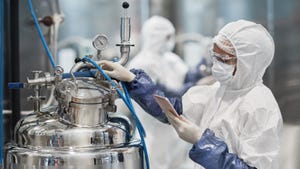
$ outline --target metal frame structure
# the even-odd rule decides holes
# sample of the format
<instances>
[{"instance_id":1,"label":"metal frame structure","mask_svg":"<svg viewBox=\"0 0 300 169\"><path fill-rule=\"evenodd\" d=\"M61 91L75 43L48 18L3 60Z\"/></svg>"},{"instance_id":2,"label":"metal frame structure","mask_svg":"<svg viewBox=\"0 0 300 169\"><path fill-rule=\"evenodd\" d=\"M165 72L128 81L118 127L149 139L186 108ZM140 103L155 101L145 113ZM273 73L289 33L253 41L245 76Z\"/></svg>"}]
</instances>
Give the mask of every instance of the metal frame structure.
<instances>
[{"instance_id":1,"label":"metal frame structure","mask_svg":"<svg viewBox=\"0 0 300 169\"><path fill-rule=\"evenodd\" d=\"M0 166L2 166L3 158L3 121L3 105L2 101L3 95L3 78L4 72L3 74L4 67L3 69L4 63L3 65L4 51L4 8L4 0L0 0L0 7L1 11L0 18L0 55L0 112L1 110L0 115Z\"/></svg>"}]
</instances>

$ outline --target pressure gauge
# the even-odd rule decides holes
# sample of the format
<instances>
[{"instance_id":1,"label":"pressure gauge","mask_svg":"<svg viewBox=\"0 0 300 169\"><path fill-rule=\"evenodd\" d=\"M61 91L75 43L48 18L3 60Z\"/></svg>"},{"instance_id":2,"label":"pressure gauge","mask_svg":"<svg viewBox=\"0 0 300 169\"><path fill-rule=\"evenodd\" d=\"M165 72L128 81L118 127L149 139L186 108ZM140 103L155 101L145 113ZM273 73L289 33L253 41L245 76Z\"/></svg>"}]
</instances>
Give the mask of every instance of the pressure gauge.
<instances>
[{"instance_id":1,"label":"pressure gauge","mask_svg":"<svg viewBox=\"0 0 300 169\"><path fill-rule=\"evenodd\" d=\"M108 38L104 35L100 34L102 35L96 35L96 37L94 38L92 43L95 49L100 50L102 50L106 48L108 44Z\"/></svg>"}]
</instances>

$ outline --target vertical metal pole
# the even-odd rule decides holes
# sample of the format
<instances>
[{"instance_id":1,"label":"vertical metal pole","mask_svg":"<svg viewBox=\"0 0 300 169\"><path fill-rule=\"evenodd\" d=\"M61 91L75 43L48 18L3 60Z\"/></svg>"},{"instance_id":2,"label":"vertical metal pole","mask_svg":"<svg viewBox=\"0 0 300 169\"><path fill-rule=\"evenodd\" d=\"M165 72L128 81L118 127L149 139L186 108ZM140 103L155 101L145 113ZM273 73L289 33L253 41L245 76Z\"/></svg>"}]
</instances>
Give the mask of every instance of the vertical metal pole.
<instances>
[{"instance_id":1,"label":"vertical metal pole","mask_svg":"<svg viewBox=\"0 0 300 169\"><path fill-rule=\"evenodd\" d=\"M9 15L10 23L10 50L11 64L10 71L12 74L11 81L14 82L19 82L20 80L20 58L19 49L20 51L19 44L19 0L10 0L10 17ZM13 129L20 118L21 116L21 110L20 91L18 90L12 90L11 93L11 106L12 112L11 121L11 132L13 132Z\"/></svg>"},{"instance_id":2,"label":"vertical metal pole","mask_svg":"<svg viewBox=\"0 0 300 169\"><path fill-rule=\"evenodd\" d=\"M4 45L4 9L5 11L4 4L4 0L0 0L0 13L1 11L0 18L0 55L0 161L1 159L0 163L1 169L3 165L3 101L2 103L3 97L3 79L4 73L3 75L4 69L3 70L4 63L3 65Z\"/></svg>"}]
</instances>

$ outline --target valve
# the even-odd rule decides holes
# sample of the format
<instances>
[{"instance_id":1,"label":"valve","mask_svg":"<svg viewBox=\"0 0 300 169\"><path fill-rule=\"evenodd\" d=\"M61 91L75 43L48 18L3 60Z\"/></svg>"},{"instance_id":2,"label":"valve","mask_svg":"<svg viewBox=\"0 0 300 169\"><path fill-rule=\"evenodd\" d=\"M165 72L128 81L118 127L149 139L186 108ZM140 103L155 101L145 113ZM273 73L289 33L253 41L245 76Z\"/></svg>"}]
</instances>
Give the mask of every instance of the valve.
<instances>
[{"instance_id":1,"label":"valve","mask_svg":"<svg viewBox=\"0 0 300 169\"><path fill-rule=\"evenodd\" d=\"M36 85L32 85L32 86L34 90L34 96L30 96L26 99L28 100L32 100L33 102L34 108L33 106L34 112L39 113L40 111L40 109L41 101L46 99L46 97L44 96L40 96L40 94L41 84L34 84ZM41 71L32 71L34 75L34 79L38 79L40 74L43 72Z\"/></svg>"},{"instance_id":2,"label":"valve","mask_svg":"<svg viewBox=\"0 0 300 169\"><path fill-rule=\"evenodd\" d=\"M125 65L127 62L129 58L130 51L130 47L135 45L130 43L131 29L130 18L127 14L127 10L129 7L129 3L127 2L123 2L122 6L124 10L124 15L125 16L121 17L120 31L120 35L121 41L118 45L117 43L116 46L120 46L120 50L121 56L118 62L119 63L122 65Z\"/></svg>"}]
</instances>

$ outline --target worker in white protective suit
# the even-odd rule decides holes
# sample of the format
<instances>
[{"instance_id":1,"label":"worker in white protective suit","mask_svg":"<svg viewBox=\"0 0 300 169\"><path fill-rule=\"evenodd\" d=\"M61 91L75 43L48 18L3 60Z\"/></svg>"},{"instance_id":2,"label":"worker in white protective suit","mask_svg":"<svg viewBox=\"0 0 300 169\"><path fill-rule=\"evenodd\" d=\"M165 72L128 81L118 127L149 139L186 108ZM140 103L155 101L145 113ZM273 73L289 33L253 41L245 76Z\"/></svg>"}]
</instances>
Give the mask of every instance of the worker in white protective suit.
<instances>
[{"instance_id":1,"label":"worker in white protective suit","mask_svg":"<svg viewBox=\"0 0 300 169\"><path fill-rule=\"evenodd\" d=\"M272 93L263 83L263 75L273 59L275 49L273 39L265 28L259 24L244 20L239 20L225 25L214 38L211 52L211 56L214 60L212 70L213 75L218 82L209 86L198 86L192 87L182 98L170 98L170 101L178 113L183 114L178 118L169 112L164 113L160 110L158 105L153 101L152 95L155 94L163 95L163 92L159 91L152 84L151 80L143 71L134 69L128 70L118 64L106 61L101 63L109 75L123 81L125 81L132 97L150 114L159 120L166 123L171 123L181 139L193 144L192 148L189 153L189 157L198 164L196 168L215 169L227 169L231 168L240 169L247 169L251 168L264 169L279 169L278 159L280 146L280 132L282 128L282 117L277 103Z\"/></svg>"},{"instance_id":2,"label":"worker in white protective suit","mask_svg":"<svg viewBox=\"0 0 300 169\"><path fill-rule=\"evenodd\" d=\"M175 44L175 28L169 20L160 16L153 16L144 22L141 33L142 43L142 49L129 63L128 67L142 69L148 74L158 87L166 93L172 96L176 95L181 96L188 88L195 83L185 83L185 77L188 72L188 68L179 56L172 52ZM146 130L147 137L145 138L148 150L151 169L188 169L193 168L194 162L188 158L188 150L189 144L182 140L178 139L177 133L167 125L156 120L147 113L143 113L144 111L138 104L133 103L139 118ZM124 112L124 108L122 111L118 103L118 112ZM194 82L196 82L198 78L193 74ZM192 72L188 75L191 76Z\"/></svg>"},{"instance_id":3,"label":"worker in white protective suit","mask_svg":"<svg viewBox=\"0 0 300 169\"><path fill-rule=\"evenodd\" d=\"M153 16L144 22L141 33L142 46L141 50L129 63L128 68L132 68L143 69L151 78L156 84L160 88L164 91L166 95L175 96L181 96L186 90L192 86L202 77L200 69L196 67L190 71L188 67L180 57L176 54L171 51L174 49L175 43L175 29L172 23L166 18L159 16ZM197 61L200 63L201 60Z\"/></svg>"}]
</instances>

